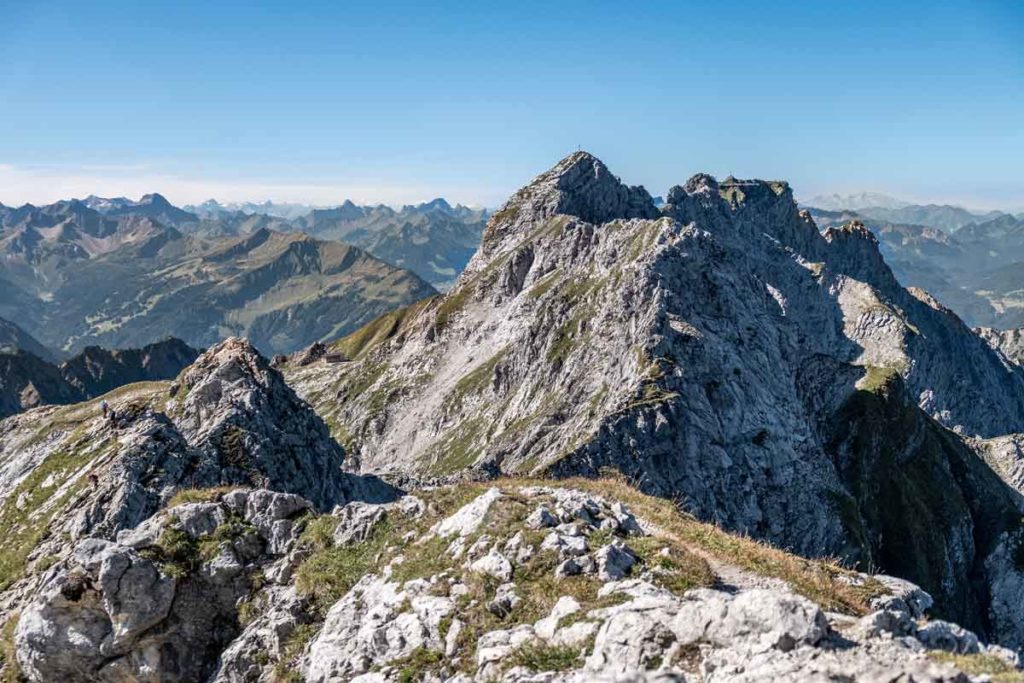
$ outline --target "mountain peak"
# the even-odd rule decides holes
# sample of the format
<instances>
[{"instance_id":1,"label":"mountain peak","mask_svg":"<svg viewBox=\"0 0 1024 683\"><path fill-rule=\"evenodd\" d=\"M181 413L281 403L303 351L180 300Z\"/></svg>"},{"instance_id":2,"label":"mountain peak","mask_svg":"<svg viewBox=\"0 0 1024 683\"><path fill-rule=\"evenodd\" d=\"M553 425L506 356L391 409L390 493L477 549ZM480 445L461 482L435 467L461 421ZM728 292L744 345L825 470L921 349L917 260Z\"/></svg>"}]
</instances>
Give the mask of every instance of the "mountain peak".
<instances>
[{"instance_id":1,"label":"mountain peak","mask_svg":"<svg viewBox=\"0 0 1024 683\"><path fill-rule=\"evenodd\" d=\"M170 202L165 197L158 193L149 193L142 196L138 203L139 204L147 204L157 206L171 206Z\"/></svg>"},{"instance_id":2,"label":"mountain peak","mask_svg":"<svg viewBox=\"0 0 1024 683\"><path fill-rule=\"evenodd\" d=\"M438 210L447 213L452 212L452 207L448 201L442 197L438 197L428 202L425 202L414 208L421 211L427 211Z\"/></svg>"},{"instance_id":3,"label":"mountain peak","mask_svg":"<svg viewBox=\"0 0 1024 683\"><path fill-rule=\"evenodd\" d=\"M559 214L572 216L596 225L619 219L641 218L652 219L660 215L650 194L641 186L627 186L614 176L600 159L586 151L577 151L564 158L553 167L535 178L530 184L520 190L494 214L484 235L482 249L488 251L506 234L513 232L516 225L532 225Z\"/></svg>"}]
</instances>

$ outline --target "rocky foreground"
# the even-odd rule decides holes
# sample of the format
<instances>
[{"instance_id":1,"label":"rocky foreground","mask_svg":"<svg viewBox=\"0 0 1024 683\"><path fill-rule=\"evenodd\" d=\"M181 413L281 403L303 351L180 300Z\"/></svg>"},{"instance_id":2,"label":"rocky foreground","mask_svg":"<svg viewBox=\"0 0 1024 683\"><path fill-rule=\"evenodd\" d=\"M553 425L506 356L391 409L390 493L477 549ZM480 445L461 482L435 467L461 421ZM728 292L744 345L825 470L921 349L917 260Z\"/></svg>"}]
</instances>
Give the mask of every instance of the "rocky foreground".
<instances>
[{"instance_id":1,"label":"rocky foreground","mask_svg":"<svg viewBox=\"0 0 1024 683\"><path fill-rule=\"evenodd\" d=\"M980 643L976 635L954 624L926 617L932 598L912 584L889 577L858 574L828 564L805 561L699 523L615 480L560 483L507 481L424 490L385 505L352 502L319 517L308 499L266 490L194 491L174 506L110 540L83 539L68 558L46 570L41 585L9 629L8 651L29 680L266 681L756 681L775 680L912 681L1023 680L1015 653Z\"/></svg>"}]
</instances>

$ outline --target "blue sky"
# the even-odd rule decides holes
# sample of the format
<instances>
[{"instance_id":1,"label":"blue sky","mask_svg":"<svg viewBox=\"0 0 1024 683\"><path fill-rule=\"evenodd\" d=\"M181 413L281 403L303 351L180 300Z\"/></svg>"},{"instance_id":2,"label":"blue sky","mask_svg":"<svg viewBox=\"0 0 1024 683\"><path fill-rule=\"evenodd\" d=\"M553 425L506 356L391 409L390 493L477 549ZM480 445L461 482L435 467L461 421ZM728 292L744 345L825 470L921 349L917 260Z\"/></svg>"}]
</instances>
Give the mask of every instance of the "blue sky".
<instances>
[{"instance_id":1,"label":"blue sky","mask_svg":"<svg viewBox=\"0 0 1024 683\"><path fill-rule=\"evenodd\" d=\"M165 193L174 201L262 199L339 203L343 198L398 203L440 195L467 203L493 205L579 145L599 156L623 179L659 194L696 172L790 179L799 196L870 189L918 200L949 201L984 207L1024 209L1024 3L1012 1L822 3L542 2L491 3L193 2L21 2L3 2L0 26L0 203L41 202L68 195Z\"/></svg>"}]
</instances>

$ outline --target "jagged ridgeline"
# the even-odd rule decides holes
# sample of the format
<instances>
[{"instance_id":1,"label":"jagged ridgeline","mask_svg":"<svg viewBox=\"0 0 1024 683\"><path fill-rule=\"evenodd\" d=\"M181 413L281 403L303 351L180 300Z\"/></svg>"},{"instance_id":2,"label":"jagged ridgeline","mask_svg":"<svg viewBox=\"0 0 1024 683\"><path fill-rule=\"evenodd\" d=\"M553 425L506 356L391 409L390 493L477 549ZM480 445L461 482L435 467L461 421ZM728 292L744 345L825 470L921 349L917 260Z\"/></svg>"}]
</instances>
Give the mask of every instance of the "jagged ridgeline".
<instances>
[{"instance_id":1,"label":"jagged ridgeline","mask_svg":"<svg viewBox=\"0 0 1024 683\"><path fill-rule=\"evenodd\" d=\"M649 493L671 498L699 517L808 556L831 556L912 579L935 594L940 612L1016 648L1024 643L1020 492L1003 481L977 453L1007 453L984 440L1024 431L1024 373L925 293L901 287L885 264L872 233L856 222L823 232L796 206L787 183L696 177L670 190L660 210L643 188L625 186L591 154L575 153L516 193L490 220L479 250L450 292L386 316L334 346L356 362L288 367L289 381L324 417L349 458L365 471L438 478L496 474L592 475L613 467Z\"/></svg>"},{"instance_id":2,"label":"jagged ridgeline","mask_svg":"<svg viewBox=\"0 0 1024 683\"><path fill-rule=\"evenodd\" d=\"M181 491L222 486L264 487L300 495L322 509L356 498L388 498L389 486L355 478L343 472L343 450L328 437L326 427L247 341L231 338L205 352L175 380L132 383L97 399L68 406L46 406L0 421L0 565L0 609L8 613L30 594L47 568L69 554L75 542L87 537L110 538L145 521ZM109 403L108 415L100 406Z\"/></svg>"}]
</instances>

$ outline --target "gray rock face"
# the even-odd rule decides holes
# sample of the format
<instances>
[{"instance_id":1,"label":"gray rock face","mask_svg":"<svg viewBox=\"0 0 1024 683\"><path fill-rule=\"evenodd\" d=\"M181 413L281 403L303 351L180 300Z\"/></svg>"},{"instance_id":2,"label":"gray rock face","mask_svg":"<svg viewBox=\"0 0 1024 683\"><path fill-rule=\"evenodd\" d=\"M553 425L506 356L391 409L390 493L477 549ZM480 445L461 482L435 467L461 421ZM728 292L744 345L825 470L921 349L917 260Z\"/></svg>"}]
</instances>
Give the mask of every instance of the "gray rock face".
<instances>
[{"instance_id":1,"label":"gray rock face","mask_svg":"<svg viewBox=\"0 0 1024 683\"><path fill-rule=\"evenodd\" d=\"M197 470L197 477L209 479L211 471L236 482L282 490L300 491L318 507L323 508L351 499L354 491L348 489L354 480L341 472L345 455L329 437L326 428L293 393L276 370L245 341L230 339L203 354L183 375L173 391L181 411L175 422L188 442L203 453L203 462Z\"/></svg>"},{"instance_id":2,"label":"gray rock face","mask_svg":"<svg viewBox=\"0 0 1024 683\"><path fill-rule=\"evenodd\" d=\"M1003 354L1007 360L1019 366L1024 359L1024 330L1019 328L1007 330L998 330L991 328L975 328L975 332L995 350Z\"/></svg>"},{"instance_id":3,"label":"gray rock face","mask_svg":"<svg viewBox=\"0 0 1024 683\"><path fill-rule=\"evenodd\" d=\"M590 223L599 224L618 219L641 218L653 219L659 215L651 197L642 187L627 187L616 178L600 160L585 152L577 152L567 157L550 170L534 179L532 183L518 192L494 214L502 218L489 222L483 236L481 252L486 253L509 232L519 227L535 224L557 215L577 216ZM513 259L512 273L522 271L521 265L527 260L520 256Z\"/></svg>"},{"instance_id":4,"label":"gray rock face","mask_svg":"<svg viewBox=\"0 0 1024 683\"><path fill-rule=\"evenodd\" d=\"M996 579L1018 571L1006 564L986 571L984 560L1019 516L1023 499L976 454L974 436L990 438L1024 431L1024 370L1014 365L926 293L902 288L886 265L873 234L858 222L820 232L808 213L799 210L786 183L697 176L670 191L659 211L641 190L622 185L589 155L576 153L521 190L491 219L482 248L448 295L414 310L359 362L325 370L295 369L289 376L298 391L341 426L363 471L432 478L524 473L596 476L604 467L619 471L647 492L681 501L694 515L809 556L836 556L912 580L933 594L940 614L984 630ZM1024 643L1024 630L1014 627L997 634L1009 645ZM1024 612L1000 622L1024 622Z\"/></svg>"},{"instance_id":5,"label":"gray rock face","mask_svg":"<svg viewBox=\"0 0 1024 683\"><path fill-rule=\"evenodd\" d=\"M375 524L382 520L385 512L381 506L354 502L337 509L337 515L340 521L335 530L333 537L335 545L343 546L366 540Z\"/></svg>"},{"instance_id":6,"label":"gray rock face","mask_svg":"<svg viewBox=\"0 0 1024 683\"><path fill-rule=\"evenodd\" d=\"M688 552L621 503L569 488L521 486L487 490L443 518L429 511L432 505L414 497L381 506L355 502L336 508L329 518L339 551L359 555L379 527L412 524L431 529L410 543L448 548L429 560L433 572L400 579L407 548L369 569L323 612L312 604L289 571L311 552L297 543L312 503L294 495L258 489L223 492L216 501L178 505L118 534L116 543L91 537L78 543L72 555L54 566L22 611L12 640L22 674L30 680L270 682L290 667L306 681L486 681L533 682L740 680L871 680L968 681L959 670L928 657L927 648L962 654L982 653L1005 662L1010 672L1019 664L1013 652L981 645L974 633L946 621L919 621L909 606L928 602L919 588L893 579L893 608L858 618L828 613L787 587L673 590L661 580L676 570L655 560L673 555L651 550L667 543L677 554ZM538 565L534 555L519 558L539 508L547 512L566 538L590 538L595 550L569 559L594 565L589 576L557 578L552 561L564 555L556 546L539 551L550 556ZM476 526L468 527L469 512L486 510ZM550 600L551 608L535 616L537 599ZM547 595L564 587L581 597ZM607 522L624 519L632 523L616 530ZM557 669L546 669L547 657L558 658ZM642 557L629 543L648 549ZM384 531L402 538L401 528Z\"/></svg>"},{"instance_id":7,"label":"gray rock face","mask_svg":"<svg viewBox=\"0 0 1024 683\"><path fill-rule=\"evenodd\" d=\"M599 550L596 554L598 577L605 581L612 581L619 580L625 577L636 563L637 558L634 552L622 542L614 542Z\"/></svg>"},{"instance_id":8,"label":"gray rock face","mask_svg":"<svg viewBox=\"0 0 1024 683\"><path fill-rule=\"evenodd\" d=\"M312 682L342 680L367 671L374 664L381 664L407 656L421 646L443 651L445 645L440 630L440 621L454 610L454 602L447 598L419 594L420 586L405 588L367 576L348 596L331 608L320 634L310 647L315 654L303 672L306 679Z\"/></svg>"},{"instance_id":9,"label":"gray rock face","mask_svg":"<svg viewBox=\"0 0 1024 683\"><path fill-rule=\"evenodd\" d=\"M343 472L344 455L315 414L303 404L249 344L231 339L205 353L185 374L173 395L165 384L139 384L110 402L117 419L104 418L97 402L66 407L41 409L0 422L0 514L12 525L0 542L0 553L4 559L0 613L14 615L45 580L45 573L33 569L67 559L76 541L91 537L113 541L123 530L134 529L128 545L139 550L155 542L160 527L147 522L178 490L232 485L256 487L267 483L279 492L259 494L232 494L244 507L236 513L250 519L268 545L268 552L281 553L293 531L291 517L312 505L323 510L352 499L383 500L392 495L390 487ZM207 533L224 519L204 517L202 505L180 507L186 534ZM238 574L229 559L210 565L217 573ZM306 493L308 497L288 496L288 491Z\"/></svg>"},{"instance_id":10,"label":"gray rock face","mask_svg":"<svg viewBox=\"0 0 1024 683\"><path fill-rule=\"evenodd\" d=\"M134 680L202 680L212 672L220 651L237 635L237 603L250 592L250 575L288 552L297 536L291 521L311 504L288 494L261 490L238 494L230 503L184 505L147 520L148 533L128 532L116 543L93 538L78 543L73 555L50 572L49 577L20 615L14 639L21 672L33 680L86 680L109 681Z\"/></svg>"}]
</instances>

